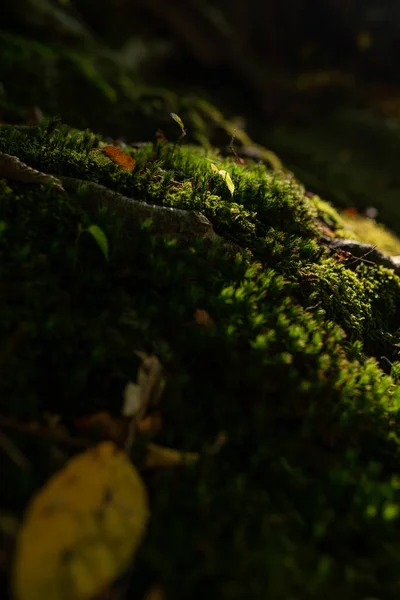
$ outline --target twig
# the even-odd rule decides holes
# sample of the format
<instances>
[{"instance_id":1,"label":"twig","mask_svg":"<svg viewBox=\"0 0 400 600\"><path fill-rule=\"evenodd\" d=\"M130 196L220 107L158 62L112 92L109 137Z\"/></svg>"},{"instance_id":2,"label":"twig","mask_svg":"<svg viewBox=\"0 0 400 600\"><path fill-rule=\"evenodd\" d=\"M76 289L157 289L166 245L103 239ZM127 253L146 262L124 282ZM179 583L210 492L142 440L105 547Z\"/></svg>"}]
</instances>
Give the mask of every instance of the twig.
<instances>
[{"instance_id":1,"label":"twig","mask_svg":"<svg viewBox=\"0 0 400 600\"><path fill-rule=\"evenodd\" d=\"M332 250L341 250L352 254L355 259L347 264L353 264L359 260L362 260L366 263L374 265L380 265L389 269L393 269L396 274L400 275L400 266L389 256L384 254L377 249L377 247L370 244L366 244L347 239L334 238L325 240L325 244ZM371 261L365 259L364 257L370 255Z\"/></svg>"},{"instance_id":2,"label":"twig","mask_svg":"<svg viewBox=\"0 0 400 600\"><path fill-rule=\"evenodd\" d=\"M348 265L354 264L359 261L361 260L366 263L374 265L375 263L372 261L366 260L365 257L369 255L372 252L376 250L377 250L377 246L373 246L361 256L356 258L352 261L349 262Z\"/></svg>"},{"instance_id":3,"label":"twig","mask_svg":"<svg viewBox=\"0 0 400 600\"><path fill-rule=\"evenodd\" d=\"M237 163L241 165L244 165L244 161L238 154L234 147L234 141L236 137L236 129L234 129L229 148L234 155Z\"/></svg>"}]
</instances>

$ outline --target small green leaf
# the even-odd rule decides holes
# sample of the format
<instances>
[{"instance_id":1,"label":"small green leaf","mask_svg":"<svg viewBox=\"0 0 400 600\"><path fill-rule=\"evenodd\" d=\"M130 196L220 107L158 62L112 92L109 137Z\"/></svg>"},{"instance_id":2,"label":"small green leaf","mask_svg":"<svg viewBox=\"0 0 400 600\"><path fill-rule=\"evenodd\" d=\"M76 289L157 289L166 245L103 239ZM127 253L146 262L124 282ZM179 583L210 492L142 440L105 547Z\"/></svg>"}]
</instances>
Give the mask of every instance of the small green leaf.
<instances>
[{"instance_id":1,"label":"small green leaf","mask_svg":"<svg viewBox=\"0 0 400 600\"><path fill-rule=\"evenodd\" d=\"M180 127L182 131L182 136L186 135L186 130L183 122L181 118L175 113L170 113L171 117L177 122Z\"/></svg>"},{"instance_id":2,"label":"small green leaf","mask_svg":"<svg viewBox=\"0 0 400 600\"><path fill-rule=\"evenodd\" d=\"M99 226L95 225L90 225L86 230L95 240L100 248L104 256L107 261L109 260L109 249L107 237L103 231Z\"/></svg>"}]
</instances>

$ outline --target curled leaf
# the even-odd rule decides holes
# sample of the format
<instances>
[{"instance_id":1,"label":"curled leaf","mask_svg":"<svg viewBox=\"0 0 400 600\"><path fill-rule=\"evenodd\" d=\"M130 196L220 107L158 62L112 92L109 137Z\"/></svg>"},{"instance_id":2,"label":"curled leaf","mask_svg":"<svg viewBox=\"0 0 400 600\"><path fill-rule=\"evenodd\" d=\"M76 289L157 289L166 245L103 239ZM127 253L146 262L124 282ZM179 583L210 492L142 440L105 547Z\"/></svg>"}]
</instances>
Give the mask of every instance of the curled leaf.
<instances>
[{"instance_id":1,"label":"curled leaf","mask_svg":"<svg viewBox=\"0 0 400 600\"><path fill-rule=\"evenodd\" d=\"M161 398L165 387L164 369L157 356L140 351L135 351L135 353L142 361L137 374L137 384L129 382L124 391L124 404L122 414L125 416L135 416L139 419L142 419L149 405L157 405Z\"/></svg>"},{"instance_id":2,"label":"curled leaf","mask_svg":"<svg viewBox=\"0 0 400 600\"><path fill-rule=\"evenodd\" d=\"M142 480L125 453L120 450L111 442L103 442L70 460L62 470L54 475L33 499L27 509L24 521L17 537L16 550L13 574L13 591L16 600L89 600L102 591L126 570L144 535L149 515L147 494Z\"/></svg>"}]
</instances>

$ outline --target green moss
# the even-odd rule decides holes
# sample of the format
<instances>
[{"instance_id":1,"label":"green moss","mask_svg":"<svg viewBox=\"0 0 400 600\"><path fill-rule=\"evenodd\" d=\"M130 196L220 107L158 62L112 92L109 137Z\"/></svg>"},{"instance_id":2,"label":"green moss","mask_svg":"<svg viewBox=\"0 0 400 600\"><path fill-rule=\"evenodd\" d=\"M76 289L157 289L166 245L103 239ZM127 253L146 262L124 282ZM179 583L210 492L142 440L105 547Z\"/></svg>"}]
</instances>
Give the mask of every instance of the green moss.
<instances>
[{"instance_id":1,"label":"green moss","mask_svg":"<svg viewBox=\"0 0 400 600\"><path fill-rule=\"evenodd\" d=\"M395 345L386 343L388 333L392 334L397 329L399 317L398 300L400 289L400 279L393 272L382 267L372 267L361 263L352 271L333 259L327 259L320 264L308 265L300 269L298 283L301 293L310 303L318 308L318 312L333 320L345 329L351 340L360 339L365 343L368 352L378 357L380 353L388 352L392 358L397 352Z\"/></svg>"},{"instance_id":2,"label":"green moss","mask_svg":"<svg viewBox=\"0 0 400 600\"><path fill-rule=\"evenodd\" d=\"M383 225L368 217L357 214L351 215L344 214L340 215L346 226L346 233L349 232L354 240L356 237L361 241L375 245L383 252L389 255L400 255L400 245L399 238Z\"/></svg>"},{"instance_id":3,"label":"green moss","mask_svg":"<svg viewBox=\"0 0 400 600\"><path fill-rule=\"evenodd\" d=\"M161 407L164 424L156 442L202 452L201 464L175 472L166 471L145 475L151 499L151 525L137 560L130 597L138 599L154 579L163 585L169 597L229 600L247 597L280 599L395 598L400 594L398 521L400 453L398 363L393 364L393 376L384 373L376 359L384 352L389 361L399 357L398 299L400 279L390 270L357 263L352 270L326 254L318 219L322 212L294 179L259 166L240 166L209 151L150 144L141 149L125 148L137 161L133 172L122 171L103 154L93 150L100 138L50 123L33 129L0 128L0 151L12 153L43 171L95 181L138 200L204 212L218 233L239 243L244 251L232 258L218 241L212 244L194 237L190 248L157 237L150 224L129 227L110 201L89 208L83 191L63 194L49 186L32 186L0 180L0 371L8 375L0 379L0 413L43 422L44 412L59 414L72 435L76 417L103 409L119 414L124 385L135 378L138 366L133 350L141 348L155 353L166 368L167 384ZM32 475L25 479L10 461L2 467L7 490L2 499L4 509L20 513L31 494L54 467L54 443L6 432L33 463ZM108 239L108 262L91 236L78 233L92 224L101 227ZM236 188L233 199L221 178L213 174L209 160L229 171ZM206 452L220 430L227 433L227 443L215 457ZM205 309L215 322L208 328L196 323L195 310Z\"/></svg>"},{"instance_id":4,"label":"green moss","mask_svg":"<svg viewBox=\"0 0 400 600\"><path fill-rule=\"evenodd\" d=\"M353 214L349 214L344 211L339 212L329 203L323 200L318 195L312 195L311 200L315 207L319 220L334 233L335 237L351 239L366 243L372 244L378 247L380 251L389 255L398 255L400 252L400 245L398 237L382 224L378 223L373 219L357 213Z\"/></svg>"},{"instance_id":5,"label":"green moss","mask_svg":"<svg viewBox=\"0 0 400 600\"><path fill-rule=\"evenodd\" d=\"M311 195L311 200L317 212L317 215L321 222L335 234L335 237L359 240L357 236L346 223L345 219L338 212L329 202L322 200L318 195Z\"/></svg>"}]
</instances>

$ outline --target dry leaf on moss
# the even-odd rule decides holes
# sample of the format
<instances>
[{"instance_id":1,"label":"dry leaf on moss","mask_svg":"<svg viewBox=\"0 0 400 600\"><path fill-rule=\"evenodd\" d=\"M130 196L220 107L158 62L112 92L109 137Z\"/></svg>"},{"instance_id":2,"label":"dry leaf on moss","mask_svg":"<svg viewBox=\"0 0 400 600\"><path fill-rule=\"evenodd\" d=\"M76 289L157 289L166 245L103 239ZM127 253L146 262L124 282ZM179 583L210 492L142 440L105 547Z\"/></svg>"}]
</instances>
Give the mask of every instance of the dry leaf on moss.
<instances>
[{"instance_id":1,"label":"dry leaf on moss","mask_svg":"<svg viewBox=\"0 0 400 600\"><path fill-rule=\"evenodd\" d=\"M214 321L207 311L203 309L196 309L195 314L195 320L198 325L205 327L210 327L214 325Z\"/></svg>"},{"instance_id":2,"label":"dry leaf on moss","mask_svg":"<svg viewBox=\"0 0 400 600\"><path fill-rule=\"evenodd\" d=\"M122 168L132 171L136 163L136 160L121 150L114 146L110 145L106 145L100 150L104 153L115 163Z\"/></svg>"}]
</instances>

